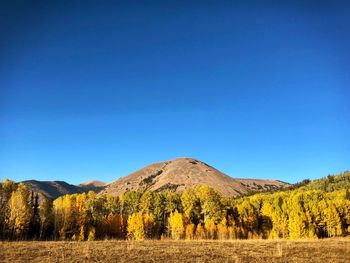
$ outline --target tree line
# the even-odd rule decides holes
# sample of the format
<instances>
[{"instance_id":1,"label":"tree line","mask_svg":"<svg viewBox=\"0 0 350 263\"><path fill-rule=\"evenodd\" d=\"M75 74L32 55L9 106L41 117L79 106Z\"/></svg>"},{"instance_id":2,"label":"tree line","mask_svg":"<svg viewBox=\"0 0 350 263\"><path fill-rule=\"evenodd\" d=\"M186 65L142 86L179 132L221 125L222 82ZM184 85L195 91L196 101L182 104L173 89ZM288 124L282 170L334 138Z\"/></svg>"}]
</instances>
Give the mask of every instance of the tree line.
<instances>
[{"instance_id":1,"label":"tree line","mask_svg":"<svg viewBox=\"0 0 350 263\"><path fill-rule=\"evenodd\" d=\"M114 197L107 195L99 195L91 191L87 193L62 196L53 201L29 190L22 182L18 184L6 179L0 186L0 239L7 240L89 240L112 238L117 239L134 239L138 240L147 239L217 239L221 240L234 239L251 239L284 238L294 239L303 238L319 238L343 236L350 233L350 194L348 189L342 189L331 191L298 189L269 193L262 193L238 198L221 196L219 192L207 186L202 186L186 190L181 194L169 191L161 192L154 192L148 191L142 192L130 191L118 197Z\"/></svg>"}]
</instances>

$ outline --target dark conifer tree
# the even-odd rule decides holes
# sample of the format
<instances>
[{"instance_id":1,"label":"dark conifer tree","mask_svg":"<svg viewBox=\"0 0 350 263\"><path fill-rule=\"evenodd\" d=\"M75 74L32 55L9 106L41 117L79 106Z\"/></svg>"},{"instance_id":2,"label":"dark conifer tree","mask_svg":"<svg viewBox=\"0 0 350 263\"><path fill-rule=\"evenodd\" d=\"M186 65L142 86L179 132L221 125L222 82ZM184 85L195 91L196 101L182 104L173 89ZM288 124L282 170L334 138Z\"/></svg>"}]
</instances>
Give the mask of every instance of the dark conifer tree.
<instances>
[{"instance_id":1,"label":"dark conifer tree","mask_svg":"<svg viewBox=\"0 0 350 263\"><path fill-rule=\"evenodd\" d=\"M34 194L33 190L31 193L30 209L31 207L31 216L29 228L29 238L31 239L35 239L39 238L40 232L40 223L39 204L39 198L38 193Z\"/></svg>"}]
</instances>

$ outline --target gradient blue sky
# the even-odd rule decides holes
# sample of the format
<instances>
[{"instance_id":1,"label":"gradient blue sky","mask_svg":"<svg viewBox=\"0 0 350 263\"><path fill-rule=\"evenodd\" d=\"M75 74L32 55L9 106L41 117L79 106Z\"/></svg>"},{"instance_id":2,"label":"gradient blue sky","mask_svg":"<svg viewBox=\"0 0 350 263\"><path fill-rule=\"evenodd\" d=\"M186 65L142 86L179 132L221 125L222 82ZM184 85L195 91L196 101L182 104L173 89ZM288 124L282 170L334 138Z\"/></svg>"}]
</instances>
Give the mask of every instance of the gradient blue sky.
<instances>
[{"instance_id":1,"label":"gradient blue sky","mask_svg":"<svg viewBox=\"0 0 350 263\"><path fill-rule=\"evenodd\" d=\"M350 169L350 1L210 1L147 1L142 2L60 1L0 1L0 179L9 178L17 181L29 179L46 180L65 180L73 184L92 179L112 181L150 163L186 156L200 159L234 177L271 178L294 182L307 178L313 179Z\"/></svg>"}]
</instances>

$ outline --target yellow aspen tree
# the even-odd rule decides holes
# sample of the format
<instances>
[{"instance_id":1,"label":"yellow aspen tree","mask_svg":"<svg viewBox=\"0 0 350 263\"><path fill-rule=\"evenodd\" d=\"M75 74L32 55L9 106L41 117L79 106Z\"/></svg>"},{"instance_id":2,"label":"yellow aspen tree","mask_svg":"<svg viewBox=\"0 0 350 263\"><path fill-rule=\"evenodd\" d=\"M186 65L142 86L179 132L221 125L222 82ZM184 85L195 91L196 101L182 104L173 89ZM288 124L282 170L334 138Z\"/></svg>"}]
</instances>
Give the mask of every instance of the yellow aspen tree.
<instances>
[{"instance_id":1,"label":"yellow aspen tree","mask_svg":"<svg viewBox=\"0 0 350 263\"><path fill-rule=\"evenodd\" d=\"M207 239L215 239L216 230L216 226L214 220L209 218L205 222L205 230Z\"/></svg>"},{"instance_id":2,"label":"yellow aspen tree","mask_svg":"<svg viewBox=\"0 0 350 263\"><path fill-rule=\"evenodd\" d=\"M120 214L116 214L118 215L113 215L111 220L110 223L111 234L118 238L125 238L127 230L127 218Z\"/></svg>"},{"instance_id":3,"label":"yellow aspen tree","mask_svg":"<svg viewBox=\"0 0 350 263\"><path fill-rule=\"evenodd\" d=\"M88 239L88 241L94 241L95 239L96 229L93 227L92 226L89 230Z\"/></svg>"},{"instance_id":4,"label":"yellow aspen tree","mask_svg":"<svg viewBox=\"0 0 350 263\"><path fill-rule=\"evenodd\" d=\"M185 234L185 238L188 240L193 240L195 236L195 225L192 223L186 225Z\"/></svg>"},{"instance_id":5,"label":"yellow aspen tree","mask_svg":"<svg viewBox=\"0 0 350 263\"><path fill-rule=\"evenodd\" d=\"M145 237L148 238L152 238L154 236L155 232L155 216L152 214L147 214L143 216L144 229Z\"/></svg>"},{"instance_id":6,"label":"yellow aspen tree","mask_svg":"<svg viewBox=\"0 0 350 263\"><path fill-rule=\"evenodd\" d=\"M290 197L289 204L290 211L289 214L289 220L288 224L289 234L289 238L294 239L303 238L307 237L307 224L306 226L307 219L305 214L302 208L303 198L302 194L301 193L297 193Z\"/></svg>"},{"instance_id":7,"label":"yellow aspen tree","mask_svg":"<svg viewBox=\"0 0 350 263\"><path fill-rule=\"evenodd\" d=\"M112 237L118 237L120 234L120 230L121 226L120 221L120 215L114 215L113 213L109 213L109 214L106 220L106 225L103 230L105 233L103 234L105 234Z\"/></svg>"},{"instance_id":8,"label":"yellow aspen tree","mask_svg":"<svg viewBox=\"0 0 350 263\"><path fill-rule=\"evenodd\" d=\"M332 203L330 203L328 207L324 210L324 218L327 231L329 237L332 237L341 236L342 232L342 227L340 218L337 211Z\"/></svg>"},{"instance_id":9,"label":"yellow aspen tree","mask_svg":"<svg viewBox=\"0 0 350 263\"><path fill-rule=\"evenodd\" d=\"M119 197L115 197L108 195L107 196L103 196L105 197L104 206L106 210L108 213L119 214L120 212L120 208Z\"/></svg>"},{"instance_id":10,"label":"yellow aspen tree","mask_svg":"<svg viewBox=\"0 0 350 263\"><path fill-rule=\"evenodd\" d=\"M192 222L197 223L200 219L201 214L201 210L200 201L196 193L195 189L189 188L184 191L181 196L181 202L185 216L191 220Z\"/></svg>"},{"instance_id":11,"label":"yellow aspen tree","mask_svg":"<svg viewBox=\"0 0 350 263\"><path fill-rule=\"evenodd\" d=\"M129 216L128 221L127 232L128 230L128 238L131 239L140 240L144 240L145 238L145 233L144 226L143 217L141 212L137 212L139 213L134 213Z\"/></svg>"},{"instance_id":12,"label":"yellow aspen tree","mask_svg":"<svg viewBox=\"0 0 350 263\"><path fill-rule=\"evenodd\" d=\"M201 223L198 223L197 227L196 228L196 239L201 240L206 238L204 229Z\"/></svg>"},{"instance_id":13,"label":"yellow aspen tree","mask_svg":"<svg viewBox=\"0 0 350 263\"><path fill-rule=\"evenodd\" d=\"M221 196L217 191L212 188L208 186L200 186L195 189L200 200L201 208L201 213L203 216L204 221L205 221L209 218L214 220L215 223L220 222L221 219L224 213L223 210L223 205L221 201L222 197Z\"/></svg>"},{"instance_id":14,"label":"yellow aspen tree","mask_svg":"<svg viewBox=\"0 0 350 263\"><path fill-rule=\"evenodd\" d=\"M66 195L60 198L60 202L56 199L54 203L57 214L60 214L61 216L58 226L61 228L57 231L59 231L59 235L61 239L70 239L75 233L72 232L73 228L74 229L73 225L75 224L74 221L75 215L73 207L73 202L74 197L70 195Z\"/></svg>"},{"instance_id":15,"label":"yellow aspen tree","mask_svg":"<svg viewBox=\"0 0 350 263\"><path fill-rule=\"evenodd\" d=\"M127 236L127 229L128 221L128 217L125 216L121 214L119 215L120 221L120 236L118 237L122 238L126 238Z\"/></svg>"},{"instance_id":16,"label":"yellow aspen tree","mask_svg":"<svg viewBox=\"0 0 350 263\"><path fill-rule=\"evenodd\" d=\"M80 228L80 231L78 240L80 241L84 241L85 239L85 227L83 224Z\"/></svg>"},{"instance_id":17,"label":"yellow aspen tree","mask_svg":"<svg viewBox=\"0 0 350 263\"><path fill-rule=\"evenodd\" d=\"M220 222L221 223L217 225L217 233L218 239L223 240L229 239L228 238L228 233L227 222L226 218L222 218L224 219Z\"/></svg>"},{"instance_id":18,"label":"yellow aspen tree","mask_svg":"<svg viewBox=\"0 0 350 263\"><path fill-rule=\"evenodd\" d=\"M76 196L76 201L75 203L76 209L78 213L78 224L81 225L85 225L87 217L86 208L85 209L86 198L86 194L84 193L85 194L80 194Z\"/></svg>"},{"instance_id":19,"label":"yellow aspen tree","mask_svg":"<svg viewBox=\"0 0 350 263\"><path fill-rule=\"evenodd\" d=\"M272 228L269 232L269 229L264 229L264 233L271 238L288 238L288 212L287 214L288 209L284 200L286 195L283 193L276 193L266 198L262 206L261 213L263 217L270 219L272 226Z\"/></svg>"},{"instance_id":20,"label":"yellow aspen tree","mask_svg":"<svg viewBox=\"0 0 350 263\"><path fill-rule=\"evenodd\" d=\"M126 193L120 197L121 205L121 210L124 215L128 216L139 211L139 207L141 194L139 192L133 191L131 191Z\"/></svg>"},{"instance_id":21,"label":"yellow aspen tree","mask_svg":"<svg viewBox=\"0 0 350 263\"><path fill-rule=\"evenodd\" d=\"M147 214L151 214L149 213L153 212L153 192L149 191L145 191L147 192L143 193L139 201L139 209L142 213Z\"/></svg>"},{"instance_id":22,"label":"yellow aspen tree","mask_svg":"<svg viewBox=\"0 0 350 263\"><path fill-rule=\"evenodd\" d=\"M40 219L41 223L40 228L40 238L51 238L52 235L54 230L54 222L55 220L53 212L53 204L50 198L45 197L40 206Z\"/></svg>"},{"instance_id":23,"label":"yellow aspen tree","mask_svg":"<svg viewBox=\"0 0 350 263\"><path fill-rule=\"evenodd\" d=\"M350 222L350 200L346 198L349 193L347 188L346 192L342 191L338 191L338 193L334 193L335 197L332 201L332 206L334 206L338 213L339 218L341 222L343 222L341 225L341 230L342 234L344 234L348 232L347 230L347 226Z\"/></svg>"},{"instance_id":24,"label":"yellow aspen tree","mask_svg":"<svg viewBox=\"0 0 350 263\"><path fill-rule=\"evenodd\" d=\"M249 231L251 236L253 232L257 230L258 226L258 213L256 208L252 203L249 198L246 199L244 199L241 203L237 205L237 209L239 214L241 226L243 227L243 233L242 233L245 238L247 238L249 233Z\"/></svg>"},{"instance_id":25,"label":"yellow aspen tree","mask_svg":"<svg viewBox=\"0 0 350 263\"><path fill-rule=\"evenodd\" d=\"M62 208L63 201L63 197L61 196L53 201L53 209L54 227L53 232L54 236L60 237L60 232L62 228L63 224L63 206Z\"/></svg>"},{"instance_id":26,"label":"yellow aspen tree","mask_svg":"<svg viewBox=\"0 0 350 263\"><path fill-rule=\"evenodd\" d=\"M228 239L233 240L233 239L237 239L237 236L235 228L231 226L230 225L227 229L228 235Z\"/></svg>"},{"instance_id":27,"label":"yellow aspen tree","mask_svg":"<svg viewBox=\"0 0 350 263\"><path fill-rule=\"evenodd\" d=\"M178 240L183 237L184 229L183 218L182 214L175 210L175 212L171 213L168 220L170 228L171 236L173 239Z\"/></svg>"},{"instance_id":28,"label":"yellow aspen tree","mask_svg":"<svg viewBox=\"0 0 350 263\"><path fill-rule=\"evenodd\" d=\"M9 224L9 219L10 211L9 204L12 193L16 190L17 186L13 181L6 179L1 183L0 184L0 238L5 238L9 234L11 226Z\"/></svg>"},{"instance_id":29,"label":"yellow aspen tree","mask_svg":"<svg viewBox=\"0 0 350 263\"><path fill-rule=\"evenodd\" d=\"M29 192L26 186L22 183L20 183L16 191L12 192L10 200L10 214L9 218L10 226L14 229L15 235L19 238L23 237L28 230L31 216L30 211L28 200L29 196Z\"/></svg>"}]
</instances>

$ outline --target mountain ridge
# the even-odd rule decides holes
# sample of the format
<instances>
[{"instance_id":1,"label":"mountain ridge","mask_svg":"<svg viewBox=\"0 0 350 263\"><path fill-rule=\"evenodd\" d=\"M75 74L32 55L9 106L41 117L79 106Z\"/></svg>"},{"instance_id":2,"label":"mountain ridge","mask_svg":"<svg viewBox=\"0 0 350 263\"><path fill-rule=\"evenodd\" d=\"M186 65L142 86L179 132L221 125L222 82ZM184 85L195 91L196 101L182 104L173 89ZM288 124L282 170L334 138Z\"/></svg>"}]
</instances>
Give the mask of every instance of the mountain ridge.
<instances>
[{"instance_id":1,"label":"mountain ridge","mask_svg":"<svg viewBox=\"0 0 350 263\"><path fill-rule=\"evenodd\" d=\"M62 181L48 181L28 180L22 182L31 190L42 194L54 200L61 195L81 193L92 191L101 194L108 194L114 196L118 196L128 191L144 191L148 190L155 191L161 191L168 190L176 192L181 192L188 188L192 188L197 186L206 185L215 189L225 196L237 196L251 194L258 192L268 191L281 189L290 186L290 184L279 180L267 179L239 178L234 178L229 176L210 165L202 161L193 158L185 157L180 157L166 161L153 163L142 168L126 176L119 178L111 183L107 183L96 180L91 180L75 185Z\"/></svg>"},{"instance_id":2,"label":"mountain ridge","mask_svg":"<svg viewBox=\"0 0 350 263\"><path fill-rule=\"evenodd\" d=\"M143 191L148 190L157 191L168 190L180 192L186 189L202 185L207 185L215 189L220 191L223 195L228 196L232 195L235 196L255 192L270 190L274 190L288 186L289 184L281 181L269 179L233 178L223 173L207 163L192 158L182 157L166 161L154 163L140 169L107 185L99 194L108 194L116 196L120 195L128 191Z\"/></svg>"},{"instance_id":3,"label":"mountain ridge","mask_svg":"<svg viewBox=\"0 0 350 263\"><path fill-rule=\"evenodd\" d=\"M45 181L31 180L28 180L20 182L23 183L27 186L29 190L40 193L47 197L52 199L56 199L57 197L68 194L82 193L87 191L83 189L84 188L74 185L70 184L64 181Z\"/></svg>"}]
</instances>

